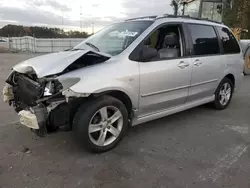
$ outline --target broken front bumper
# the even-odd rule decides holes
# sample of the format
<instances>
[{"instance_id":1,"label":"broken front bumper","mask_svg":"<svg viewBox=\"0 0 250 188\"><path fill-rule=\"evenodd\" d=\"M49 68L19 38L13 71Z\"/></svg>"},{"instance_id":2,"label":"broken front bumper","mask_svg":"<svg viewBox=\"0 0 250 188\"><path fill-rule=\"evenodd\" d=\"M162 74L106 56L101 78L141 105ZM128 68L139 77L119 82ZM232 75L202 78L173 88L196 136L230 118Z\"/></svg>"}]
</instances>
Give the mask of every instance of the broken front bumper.
<instances>
[{"instance_id":1,"label":"broken front bumper","mask_svg":"<svg viewBox=\"0 0 250 188\"><path fill-rule=\"evenodd\" d=\"M24 125L29 128L39 136L45 136L47 133L47 125L48 113L46 107L44 107L41 103L40 105L33 107L28 110L21 110L18 114L20 117L20 123Z\"/></svg>"},{"instance_id":2,"label":"broken front bumper","mask_svg":"<svg viewBox=\"0 0 250 188\"><path fill-rule=\"evenodd\" d=\"M46 127L47 118L48 114L46 107L41 104L40 104L36 106L31 108L28 110L23 110L18 113L20 116L20 123L30 128L38 130L38 129L42 129Z\"/></svg>"},{"instance_id":3,"label":"broken front bumper","mask_svg":"<svg viewBox=\"0 0 250 188\"><path fill-rule=\"evenodd\" d=\"M48 114L47 109L44 105L40 104L36 105L38 106L35 106L25 109L22 110L18 113L20 117L20 123L30 128L37 130L41 129L44 127L46 127L46 123ZM4 102L11 104L11 101L15 99L14 98L12 86L11 86L8 84L7 83L3 90L3 96Z\"/></svg>"},{"instance_id":4,"label":"broken front bumper","mask_svg":"<svg viewBox=\"0 0 250 188\"><path fill-rule=\"evenodd\" d=\"M30 128L37 130L42 130L46 132L46 126L48 114L47 109L44 105L40 104L38 105L33 107L27 110L23 110L18 113L20 117L20 123Z\"/></svg>"},{"instance_id":5,"label":"broken front bumper","mask_svg":"<svg viewBox=\"0 0 250 188\"><path fill-rule=\"evenodd\" d=\"M36 115L27 110L23 110L19 112L20 119L20 123L30 128L35 129L39 129L39 126L37 118L38 117L34 116Z\"/></svg>"},{"instance_id":6,"label":"broken front bumper","mask_svg":"<svg viewBox=\"0 0 250 188\"><path fill-rule=\"evenodd\" d=\"M75 95L71 96L70 89L66 89L64 96L61 92L62 88L67 88L74 84L80 80L79 78L70 78L60 79L60 83L58 80L50 79L46 80L42 79L38 80L29 75L29 76L18 73L14 74L14 73L8 78L6 85L3 90L3 98L5 102L14 107L15 111L20 115L20 123L30 128L36 132L44 132L42 133L52 132L60 127L69 127L71 115L69 111L73 107L69 102L73 101L72 97L81 97L84 95Z\"/></svg>"},{"instance_id":7,"label":"broken front bumper","mask_svg":"<svg viewBox=\"0 0 250 188\"><path fill-rule=\"evenodd\" d=\"M3 101L6 103L10 103L10 100L11 102L14 98L13 89L11 85L8 84L7 83L3 89Z\"/></svg>"}]
</instances>

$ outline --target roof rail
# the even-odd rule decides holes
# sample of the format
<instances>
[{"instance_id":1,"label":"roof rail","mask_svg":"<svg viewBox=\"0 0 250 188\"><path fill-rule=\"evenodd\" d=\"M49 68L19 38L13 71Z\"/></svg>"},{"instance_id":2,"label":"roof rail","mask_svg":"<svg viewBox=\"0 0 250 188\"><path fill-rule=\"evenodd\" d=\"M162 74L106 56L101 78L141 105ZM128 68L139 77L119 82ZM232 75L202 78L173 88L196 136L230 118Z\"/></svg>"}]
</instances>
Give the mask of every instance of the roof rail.
<instances>
[{"instance_id":1,"label":"roof rail","mask_svg":"<svg viewBox=\"0 0 250 188\"><path fill-rule=\"evenodd\" d=\"M126 21L136 20L139 19L155 19L159 16L155 15L151 15L153 16L147 16L132 18L124 20Z\"/></svg>"},{"instance_id":2,"label":"roof rail","mask_svg":"<svg viewBox=\"0 0 250 188\"><path fill-rule=\"evenodd\" d=\"M220 24L224 24L221 22L219 22L207 19L208 18L200 18L192 17L188 15L174 15L168 14L164 14L160 16L158 15L146 16L133 18L127 19L124 21L129 21L143 19L154 19L154 20L166 18L183 18L196 20L207 21Z\"/></svg>"},{"instance_id":3,"label":"roof rail","mask_svg":"<svg viewBox=\"0 0 250 188\"><path fill-rule=\"evenodd\" d=\"M219 22L207 19L208 18L200 18L192 17L188 15L177 15L163 14L163 15L156 18L156 19L169 18L183 18L196 20L207 21L216 23L220 24L224 24L221 22Z\"/></svg>"}]
</instances>

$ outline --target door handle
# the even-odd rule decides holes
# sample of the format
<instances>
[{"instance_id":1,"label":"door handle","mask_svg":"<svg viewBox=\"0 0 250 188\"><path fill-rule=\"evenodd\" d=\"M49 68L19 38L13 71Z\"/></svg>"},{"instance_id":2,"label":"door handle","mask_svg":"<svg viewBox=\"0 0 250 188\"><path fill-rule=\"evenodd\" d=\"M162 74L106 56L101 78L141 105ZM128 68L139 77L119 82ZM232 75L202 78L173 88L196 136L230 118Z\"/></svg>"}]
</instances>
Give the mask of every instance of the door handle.
<instances>
[{"instance_id":1,"label":"door handle","mask_svg":"<svg viewBox=\"0 0 250 188\"><path fill-rule=\"evenodd\" d=\"M198 59L196 59L194 62L195 67L196 66L198 66L202 65L202 62Z\"/></svg>"},{"instance_id":2,"label":"door handle","mask_svg":"<svg viewBox=\"0 0 250 188\"><path fill-rule=\"evenodd\" d=\"M182 70L183 69L189 66L189 63L187 63L183 61L182 61L178 64L178 68L179 66Z\"/></svg>"}]
</instances>

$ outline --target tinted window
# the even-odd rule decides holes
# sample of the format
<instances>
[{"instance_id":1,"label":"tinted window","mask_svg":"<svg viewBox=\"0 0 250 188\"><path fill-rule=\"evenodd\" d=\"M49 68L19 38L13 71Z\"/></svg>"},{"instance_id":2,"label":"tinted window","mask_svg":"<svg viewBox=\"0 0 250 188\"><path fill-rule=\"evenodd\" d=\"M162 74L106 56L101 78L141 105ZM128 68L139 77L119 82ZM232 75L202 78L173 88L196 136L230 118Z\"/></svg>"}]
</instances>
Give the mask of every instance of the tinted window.
<instances>
[{"instance_id":1,"label":"tinted window","mask_svg":"<svg viewBox=\"0 0 250 188\"><path fill-rule=\"evenodd\" d=\"M190 30L193 43L194 51L194 55L205 55L216 54L220 53L219 43L214 28L211 26L199 25L193 24L189 24L189 28Z\"/></svg>"},{"instance_id":2,"label":"tinted window","mask_svg":"<svg viewBox=\"0 0 250 188\"><path fill-rule=\"evenodd\" d=\"M225 54L234 53L240 53L240 48L238 43L234 36L227 28L219 27L218 26L218 30Z\"/></svg>"}]
</instances>

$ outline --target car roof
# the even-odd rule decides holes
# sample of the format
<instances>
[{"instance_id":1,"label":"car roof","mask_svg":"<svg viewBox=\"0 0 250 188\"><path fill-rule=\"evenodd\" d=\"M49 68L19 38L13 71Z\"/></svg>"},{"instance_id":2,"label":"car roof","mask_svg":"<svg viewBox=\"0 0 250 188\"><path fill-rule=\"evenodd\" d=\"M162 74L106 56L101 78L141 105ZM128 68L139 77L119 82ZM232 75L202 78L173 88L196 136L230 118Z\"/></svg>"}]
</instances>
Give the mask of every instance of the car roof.
<instances>
[{"instance_id":1,"label":"car roof","mask_svg":"<svg viewBox=\"0 0 250 188\"><path fill-rule=\"evenodd\" d=\"M149 16L134 18L128 19L124 21L142 21L142 20L146 21L163 22L182 22L187 23L202 24L216 26L221 26L225 27L225 25L223 23L210 20L206 19L195 18L193 17L188 16L184 16L166 15L162 15L158 16Z\"/></svg>"}]
</instances>

